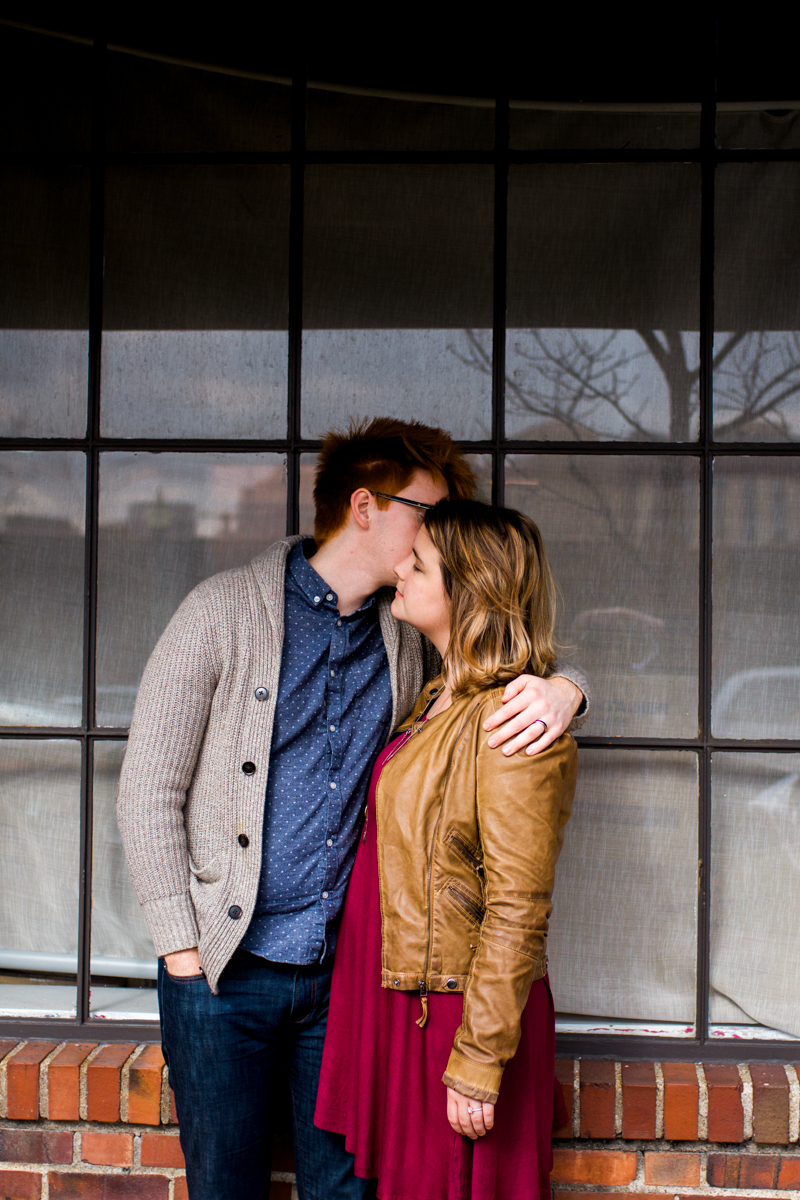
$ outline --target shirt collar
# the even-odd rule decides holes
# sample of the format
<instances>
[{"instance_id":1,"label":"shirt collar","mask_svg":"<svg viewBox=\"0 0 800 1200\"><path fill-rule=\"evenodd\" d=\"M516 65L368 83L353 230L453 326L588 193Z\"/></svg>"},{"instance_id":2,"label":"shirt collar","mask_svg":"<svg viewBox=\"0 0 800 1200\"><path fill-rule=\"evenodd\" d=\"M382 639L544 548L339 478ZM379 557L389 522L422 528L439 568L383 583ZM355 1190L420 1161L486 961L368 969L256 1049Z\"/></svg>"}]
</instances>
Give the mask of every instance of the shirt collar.
<instances>
[{"instance_id":1,"label":"shirt collar","mask_svg":"<svg viewBox=\"0 0 800 1200\"><path fill-rule=\"evenodd\" d=\"M290 573L294 582L303 594L310 607L317 609L323 608L338 613L338 596L311 565L307 557L314 554L316 548L313 539L308 538L303 540L293 547L287 559L287 569ZM347 615L351 618L362 613L375 605L374 593L356 612Z\"/></svg>"}]
</instances>

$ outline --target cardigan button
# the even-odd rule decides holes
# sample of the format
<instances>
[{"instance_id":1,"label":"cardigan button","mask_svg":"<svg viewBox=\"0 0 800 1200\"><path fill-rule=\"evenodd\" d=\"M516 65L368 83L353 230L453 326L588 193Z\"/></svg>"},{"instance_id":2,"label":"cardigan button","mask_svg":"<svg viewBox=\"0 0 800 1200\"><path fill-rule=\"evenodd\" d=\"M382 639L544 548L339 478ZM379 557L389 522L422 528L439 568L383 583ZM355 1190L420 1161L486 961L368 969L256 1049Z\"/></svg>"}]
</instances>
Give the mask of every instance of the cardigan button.
<instances>
[{"instance_id":1,"label":"cardigan button","mask_svg":"<svg viewBox=\"0 0 800 1200\"><path fill-rule=\"evenodd\" d=\"M251 761L247 761L242 764L241 770L248 776L254 774L256 771L256 765Z\"/></svg>"},{"instance_id":2,"label":"cardigan button","mask_svg":"<svg viewBox=\"0 0 800 1200\"><path fill-rule=\"evenodd\" d=\"M242 911L241 907L237 905L232 905L228 911L228 915L231 919L236 920L240 919L242 915Z\"/></svg>"},{"instance_id":3,"label":"cardigan button","mask_svg":"<svg viewBox=\"0 0 800 1200\"><path fill-rule=\"evenodd\" d=\"M446 981L446 986L449 990L453 990L457 988L457 979L451 978Z\"/></svg>"},{"instance_id":4,"label":"cardigan button","mask_svg":"<svg viewBox=\"0 0 800 1200\"><path fill-rule=\"evenodd\" d=\"M268 697L268 689L262 686L258 686L255 690L254 694L257 701L265 701Z\"/></svg>"},{"instance_id":5,"label":"cardigan button","mask_svg":"<svg viewBox=\"0 0 800 1200\"><path fill-rule=\"evenodd\" d=\"M249 839L247 835L243 833L238 835L238 841L239 845L243 848L247 848L249 844Z\"/></svg>"}]
</instances>

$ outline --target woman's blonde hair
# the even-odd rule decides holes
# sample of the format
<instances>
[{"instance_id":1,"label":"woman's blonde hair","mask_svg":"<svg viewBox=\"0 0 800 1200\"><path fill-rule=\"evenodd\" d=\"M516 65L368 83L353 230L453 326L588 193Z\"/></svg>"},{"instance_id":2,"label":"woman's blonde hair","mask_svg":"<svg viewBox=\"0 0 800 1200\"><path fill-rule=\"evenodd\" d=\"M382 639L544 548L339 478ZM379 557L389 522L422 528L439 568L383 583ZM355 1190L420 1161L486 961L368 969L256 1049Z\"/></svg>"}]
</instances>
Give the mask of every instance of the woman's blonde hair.
<instances>
[{"instance_id":1,"label":"woman's blonde hair","mask_svg":"<svg viewBox=\"0 0 800 1200\"><path fill-rule=\"evenodd\" d=\"M554 660L555 587L538 528L530 518L512 509L494 508L475 500L442 500L425 514L425 527L440 556L444 587L451 604L451 630L449 644L443 660L443 672L454 694L464 694L510 680L526 670L542 677Z\"/></svg>"}]
</instances>

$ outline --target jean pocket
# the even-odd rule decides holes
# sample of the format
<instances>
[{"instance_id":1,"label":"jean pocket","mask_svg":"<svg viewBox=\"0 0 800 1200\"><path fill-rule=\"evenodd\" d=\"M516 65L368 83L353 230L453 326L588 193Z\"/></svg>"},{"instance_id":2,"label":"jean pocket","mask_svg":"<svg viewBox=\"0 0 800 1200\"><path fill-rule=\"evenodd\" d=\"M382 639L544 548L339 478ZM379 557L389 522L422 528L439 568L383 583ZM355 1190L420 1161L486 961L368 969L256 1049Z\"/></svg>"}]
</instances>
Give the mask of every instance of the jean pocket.
<instances>
[{"instance_id":1,"label":"jean pocket","mask_svg":"<svg viewBox=\"0 0 800 1200\"><path fill-rule=\"evenodd\" d=\"M188 983L204 981L206 980L206 976L204 972L198 974L186 976L174 975L173 976L165 966L164 974L171 982L178 983Z\"/></svg>"}]
</instances>

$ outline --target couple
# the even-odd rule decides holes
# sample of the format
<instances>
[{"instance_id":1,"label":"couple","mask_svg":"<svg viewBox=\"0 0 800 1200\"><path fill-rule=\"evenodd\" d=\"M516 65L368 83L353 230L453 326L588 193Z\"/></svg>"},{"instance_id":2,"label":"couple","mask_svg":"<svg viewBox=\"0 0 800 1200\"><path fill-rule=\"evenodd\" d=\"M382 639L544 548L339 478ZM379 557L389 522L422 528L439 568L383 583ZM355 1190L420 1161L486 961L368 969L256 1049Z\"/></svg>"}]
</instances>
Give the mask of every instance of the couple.
<instances>
[{"instance_id":1,"label":"couple","mask_svg":"<svg viewBox=\"0 0 800 1200\"><path fill-rule=\"evenodd\" d=\"M544 679L552 661L548 576L535 528L523 518L463 503L475 485L469 466L446 434L415 423L381 419L325 439L315 482L315 542L287 538L249 565L202 582L184 601L153 652L142 681L119 789L118 812L131 872L160 957L162 1040L175 1092L191 1200L267 1196L273 1110L289 1080L300 1195L308 1200L374 1196L376 1184L359 1176L384 1172L378 1196L537 1196L547 1172L553 1099L553 1033L543 942L555 859L574 784L574 747L563 734L587 687L575 671ZM345 928L321 1087L319 1077L340 913L360 834L362 841ZM484 1142L472 1143L490 1127L504 1064L510 1059L496 1127ZM528 1170L513 1192L503 1170ZM368 794L375 818L361 819ZM537 675L511 678L531 663ZM401 596L383 591L399 578ZM449 495L458 503L430 509Z\"/></svg>"}]
</instances>

